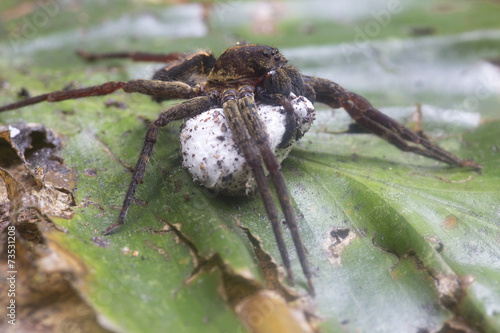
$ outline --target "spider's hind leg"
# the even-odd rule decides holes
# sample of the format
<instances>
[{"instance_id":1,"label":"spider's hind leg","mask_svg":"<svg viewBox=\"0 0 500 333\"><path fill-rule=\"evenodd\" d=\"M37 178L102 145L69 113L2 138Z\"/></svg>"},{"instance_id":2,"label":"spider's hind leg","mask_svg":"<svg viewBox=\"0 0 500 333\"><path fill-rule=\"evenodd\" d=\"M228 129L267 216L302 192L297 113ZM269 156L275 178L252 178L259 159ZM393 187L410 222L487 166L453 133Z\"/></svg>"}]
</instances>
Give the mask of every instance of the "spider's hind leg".
<instances>
[{"instance_id":1,"label":"spider's hind leg","mask_svg":"<svg viewBox=\"0 0 500 333\"><path fill-rule=\"evenodd\" d=\"M164 81L182 81L192 85L198 84L200 80L194 80L198 82L191 82L193 76L199 76L206 79L216 60L212 53L206 51L202 51L191 54L177 52L165 54L155 54L151 53L127 51L121 52L97 53L91 53L81 49L76 51L80 57L88 61L93 61L107 59L129 59L133 61L152 62L167 63L168 65L155 72L152 79Z\"/></svg>"},{"instance_id":2,"label":"spider's hind leg","mask_svg":"<svg viewBox=\"0 0 500 333\"><path fill-rule=\"evenodd\" d=\"M153 80L172 81L182 81L192 85L199 83L198 81L204 81L215 64L216 59L211 52L201 51L196 53L186 55L177 61L171 63L156 72L153 76Z\"/></svg>"},{"instance_id":3,"label":"spider's hind leg","mask_svg":"<svg viewBox=\"0 0 500 333\"><path fill-rule=\"evenodd\" d=\"M77 49L77 55L84 59L88 61L93 61L105 59L129 59L134 61L155 62L161 62L166 63L181 59L186 55L183 53L177 52L165 54L159 54L140 52L127 51L121 52L95 53L91 53L86 51L82 49Z\"/></svg>"},{"instance_id":4,"label":"spider's hind leg","mask_svg":"<svg viewBox=\"0 0 500 333\"><path fill-rule=\"evenodd\" d=\"M196 53L187 55L181 59L168 64L168 65L155 72L152 79L154 80L167 81L181 81L191 86L195 86L206 81L209 73L215 64L216 58L209 52L201 51ZM157 102L161 102L166 99L160 97L152 97Z\"/></svg>"},{"instance_id":5,"label":"spider's hind leg","mask_svg":"<svg viewBox=\"0 0 500 333\"><path fill-rule=\"evenodd\" d=\"M384 114L372 106L364 97L346 90L338 84L328 80L314 77L304 76L306 84L312 86L316 94L317 101L324 103L334 108L343 107L355 121L363 127L394 145L398 148L403 151L411 152L453 165L465 167L472 167L479 170L483 167L472 160L467 160L461 159L429 140L425 135L421 135L411 130L407 127Z\"/></svg>"},{"instance_id":6,"label":"spider's hind leg","mask_svg":"<svg viewBox=\"0 0 500 333\"><path fill-rule=\"evenodd\" d=\"M154 73L152 80L165 81L181 81L193 87L205 81L208 75L215 63L216 59L211 52L205 51L201 51L191 54L178 52L165 54L157 54L141 52L129 52L91 53L80 49L76 51L79 56L88 61L93 61L105 59L129 59L134 61L157 62L168 64ZM153 100L160 102L167 99L160 96L153 96Z\"/></svg>"}]
</instances>

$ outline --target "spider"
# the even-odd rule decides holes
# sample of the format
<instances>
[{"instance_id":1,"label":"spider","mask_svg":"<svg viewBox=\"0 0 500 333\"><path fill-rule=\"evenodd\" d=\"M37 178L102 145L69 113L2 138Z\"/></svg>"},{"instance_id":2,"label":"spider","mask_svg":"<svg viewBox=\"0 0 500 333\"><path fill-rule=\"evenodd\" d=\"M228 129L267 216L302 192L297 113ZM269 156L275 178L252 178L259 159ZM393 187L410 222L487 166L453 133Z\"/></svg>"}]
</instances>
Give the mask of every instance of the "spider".
<instances>
[{"instance_id":1,"label":"spider","mask_svg":"<svg viewBox=\"0 0 500 333\"><path fill-rule=\"evenodd\" d=\"M191 54L173 53L162 55L133 52L92 54L79 50L79 55L88 60L111 58L127 58L137 61L151 61L166 62L166 66L155 73L152 80L111 81L100 85L85 88L52 92L0 107L0 112L15 109L44 101L53 102L77 98L110 94L120 89L128 93L135 92L152 96L157 101L172 99L187 99L181 103L167 108L150 124L117 221L102 232L107 236L124 223L137 186L142 180L158 136L159 129L173 121L192 118L216 107L221 108L236 145L251 172L272 227L289 282L293 285L293 276L290 265L290 261L283 237L278 213L268 181L268 177L272 182L295 247L304 275L307 280L310 294L314 295L314 288L305 248L298 230L295 212L275 153L271 147L266 125L258 114L258 105L263 104L279 106L285 115L286 126L284 137L301 136L297 128L296 114L292 100L299 96L303 96L312 102L322 102L333 108L344 108L359 125L388 141L403 151L411 152L456 166L478 168L482 167L473 161L460 159L432 142L423 134L416 133L377 110L363 97L347 90L338 84L326 79L303 75L287 61L277 48L262 45L239 44L226 50L217 58L212 53L204 51Z\"/></svg>"}]
</instances>

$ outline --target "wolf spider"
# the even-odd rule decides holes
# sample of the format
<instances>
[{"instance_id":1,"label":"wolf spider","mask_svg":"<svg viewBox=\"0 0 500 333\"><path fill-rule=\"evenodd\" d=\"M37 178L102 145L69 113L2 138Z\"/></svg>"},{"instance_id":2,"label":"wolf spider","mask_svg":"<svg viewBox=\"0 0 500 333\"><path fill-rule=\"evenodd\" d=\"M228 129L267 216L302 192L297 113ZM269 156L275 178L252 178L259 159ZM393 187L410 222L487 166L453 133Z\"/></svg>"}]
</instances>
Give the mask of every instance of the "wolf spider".
<instances>
[{"instance_id":1,"label":"wolf spider","mask_svg":"<svg viewBox=\"0 0 500 333\"><path fill-rule=\"evenodd\" d=\"M209 51L190 54L173 53L164 55L157 55L145 53L111 53L95 54L79 51L80 56L88 60L108 58L127 58L137 61L155 61L164 62L168 65L155 73L152 80L137 79L126 82L114 81L86 88L52 92L0 107L0 112L15 109L44 101L53 102L77 98L110 94L120 89L128 93L135 92L151 96L158 101L170 99L188 99L181 103L170 107L164 111L150 124L117 221L102 233L109 234L124 223L137 186L142 180L158 136L158 130L173 121L190 118L216 107L221 107L235 141L251 170L266 209L289 280L293 283L290 261L283 237L278 213L263 165L268 171L298 255L303 272L309 284L309 293L315 294L305 248L298 231L295 213L275 154L270 147L265 125L256 112L256 103L278 105L284 109L287 119L287 132L293 133L295 124L291 96L304 96L312 102L322 102L333 108L343 107L359 125L388 141L403 151L416 153L455 166L481 168L472 160L463 160L441 148L422 134L418 134L377 110L363 97L347 90L336 83L325 79L303 75L294 67L290 65L277 48L261 45L245 45L230 47L216 59Z\"/></svg>"}]
</instances>

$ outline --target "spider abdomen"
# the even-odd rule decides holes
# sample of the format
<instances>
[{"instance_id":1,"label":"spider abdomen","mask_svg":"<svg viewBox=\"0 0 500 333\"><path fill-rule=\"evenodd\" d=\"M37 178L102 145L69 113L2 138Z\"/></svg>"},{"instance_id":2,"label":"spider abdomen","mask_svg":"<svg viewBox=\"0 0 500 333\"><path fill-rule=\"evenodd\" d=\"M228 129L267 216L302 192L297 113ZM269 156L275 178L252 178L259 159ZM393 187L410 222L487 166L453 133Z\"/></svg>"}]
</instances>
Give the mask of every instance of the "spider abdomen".
<instances>
[{"instance_id":1,"label":"spider abdomen","mask_svg":"<svg viewBox=\"0 0 500 333\"><path fill-rule=\"evenodd\" d=\"M187 169L195 181L215 192L233 196L244 195L253 192L255 185L250 168L247 164L243 154L234 141L232 133L226 121L222 108L216 108L203 113L195 117L185 120L181 130L180 136L182 160L183 167ZM292 103L295 113L295 126L293 135L285 135L287 118L283 107L258 104L257 107L259 115L266 127L270 146L280 163L286 158L292 147L294 141L308 131L315 118L315 111L310 101L303 97L294 97ZM284 137L288 138L287 142L283 142Z\"/></svg>"}]
</instances>

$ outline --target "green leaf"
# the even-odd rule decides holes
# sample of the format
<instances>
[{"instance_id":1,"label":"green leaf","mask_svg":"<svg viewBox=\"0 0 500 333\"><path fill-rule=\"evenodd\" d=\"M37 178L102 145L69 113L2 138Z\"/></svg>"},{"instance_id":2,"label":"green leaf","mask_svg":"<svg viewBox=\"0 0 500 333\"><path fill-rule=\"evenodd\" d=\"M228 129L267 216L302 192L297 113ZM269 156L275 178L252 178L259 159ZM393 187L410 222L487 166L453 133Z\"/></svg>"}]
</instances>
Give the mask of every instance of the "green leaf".
<instances>
[{"instance_id":1,"label":"green leaf","mask_svg":"<svg viewBox=\"0 0 500 333\"><path fill-rule=\"evenodd\" d=\"M351 119L341 110L333 110L318 105L316 126L299 142L282 166L314 272L317 295L311 308L324 332L354 331L373 332L435 332L447 327L493 332L500 330L500 224L500 181L498 67L500 33L497 24L498 5L492 3L425 1L418 5L403 3L403 12L390 16L390 23L366 45L357 43L356 33L377 21L372 12L387 9L384 4L342 21L325 19L320 11L279 21L277 34L266 36L254 35L249 21L233 22L225 14L240 15L253 1L216 4L211 20L211 32L195 29L176 39L183 29L165 31L166 37L131 29L131 22L160 22L169 27L186 23L203 25L196 6L167 7L108 4L107 11L90 2L79 15L63 5L47 26L38 27L35 36L14 44L10 33L23 30L22 19L5 20L2 28L8 32L0 41L1 105L14 101L22 86L34 95L63 88L70 81L85 87L107 81L150 77L156 66L116 61L88 64L77 58L73 51L78 47L94 50L132 49L155 52L190 51L210 46L218 54L231 44L228 32L238 33L244 39L276 45L304 73L329 78L364 96L384 112L409 125L419 102L425 131L432 139L461 158L473 158L485 167L481 172L449 166L400 150L371 134L345 134ZM145 96L116 93L107 97L40 104L0 115L0 123L37 122L64 135L65 145L59 154L78 176L73 219L54 218L55 223L68 232L45 232L50 249L73 268L73 285L94 310L102 326L114 331L143 332L146 326L149 332L244 332L244 322L255 329L275 312L263 305L238 318L226 293L221 292L221 281L251 295L263 278L250 241L235 219L261 240L263 249L280 262L272 231L260 199L216 196L196 185L180 165L178 134L180 122L163 129L143 183L139 188L125 225L110 237L101 237L101 231L115 222L148 125L168 104L158 105ZM306 286L290 237L286 235L296 280L295 291L305 295ZM210 266L188 281L198 262L209 259L218 254L223 262ZM431 36L415 37L407 32L423 27L430 27ZM127 104L125 109L104 106L109 98ZM81 24L87 26L81 41L74 37ZM156 20L146 13L155 12L165 20ZM33 24L34 12L25 17ZM302 8L296 2L288 8Z\"/></svg>"}]
</instances>

